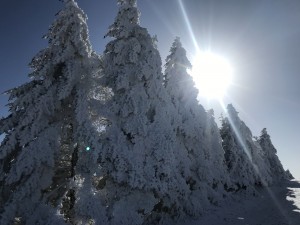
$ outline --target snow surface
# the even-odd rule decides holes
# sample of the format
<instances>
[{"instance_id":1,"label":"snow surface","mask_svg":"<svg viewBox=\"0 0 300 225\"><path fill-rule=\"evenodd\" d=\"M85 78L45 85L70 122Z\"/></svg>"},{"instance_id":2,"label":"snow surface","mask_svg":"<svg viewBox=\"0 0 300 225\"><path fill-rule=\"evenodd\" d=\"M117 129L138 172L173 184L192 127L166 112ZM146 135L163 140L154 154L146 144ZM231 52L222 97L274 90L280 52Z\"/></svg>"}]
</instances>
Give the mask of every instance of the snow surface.
<instances>
[{"instance_id":1,"label":"snow surface","mask_svg":"<svg viewBox=\"0 0 300 225\"><path fill-rule=\"evenodd\" d=\"M300 225L300 181L292 180L294 181L289 181L267 188L260 189L256 195L257 196L240 196L226 202L225 202L216 209L212 209L200 218L199 220L195 221L186 222L186 224L195 225L203 224L206 225Z\"/></svg>"},{"instance_id":2,"label":"snow surface","mask_svg":"<svg viewBox=\"0 0 300 225\"><path fill-rule=\"evenodd\" d=\"M287 188L290 190L288 197L287 195L287 200L293 202L293 205L297 208L293 210L296 212L299 212L300 214L300 185L299 187L297 186L298 187L293 186L295 187L291 187ZM299 180L298 182L300 182Z\"/></svg>"}]
</instances>

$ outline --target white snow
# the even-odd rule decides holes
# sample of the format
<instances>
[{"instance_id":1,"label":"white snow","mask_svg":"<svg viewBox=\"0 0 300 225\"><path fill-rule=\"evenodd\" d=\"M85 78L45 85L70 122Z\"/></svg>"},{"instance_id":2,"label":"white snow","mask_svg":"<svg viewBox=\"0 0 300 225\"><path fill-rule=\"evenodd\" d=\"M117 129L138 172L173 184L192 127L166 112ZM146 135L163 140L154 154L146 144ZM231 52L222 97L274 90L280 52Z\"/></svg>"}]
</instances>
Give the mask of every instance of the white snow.
<instances>
[{"instance_id":1,"label":"white snow","mask_svg":"<svg viewBox=\"0 0 300 225\"><path fill-rule=\"evenodd\" d=\"M206 225L300 225L300 212L299 208L300 198L300 181L290 181L292 182L281 183L275 186L259 190L256 196L250 196L246 197L241 195L236 197L236 198L223 203L220 207L211 210L207 212L197 221L186 221L186 224L195 225L203 224ZM298 203L298 208L295 207ZM177 224L183 224L182 222Z\"/></svg>"},{"instance_id":2,"label":"white snow","mask_svg":"<svg viewBox=\"0 0 300 225\"><path fill-rule=\"evenodd\" d=\"M299 212L300 214L300 186L298 187L289 187L288 190L290 191L288 197L287 195L287 200L292 202L293 204L296 208L294 210L295 212ZM300 181L296 181L299 182L300 184Z\"/></svg>"}]
</instances>

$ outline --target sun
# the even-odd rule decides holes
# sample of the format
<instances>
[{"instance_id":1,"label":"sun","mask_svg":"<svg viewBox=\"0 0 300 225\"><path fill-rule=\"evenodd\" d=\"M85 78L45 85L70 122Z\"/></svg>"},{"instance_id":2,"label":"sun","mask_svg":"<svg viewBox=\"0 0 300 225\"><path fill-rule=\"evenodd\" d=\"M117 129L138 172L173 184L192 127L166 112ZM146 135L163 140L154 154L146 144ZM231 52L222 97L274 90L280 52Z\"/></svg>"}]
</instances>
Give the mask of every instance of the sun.
<instances>
[{"instance_id":1,"label":"sun","mask_svg":"<svg viewBox=\"0 0 300 225\"><path fill-rule=\"evenodd\" d=\"M196 55L193 60L192 64L193 66L190 72L192 76L196 86L199 90L199 95L208 99L222 99L226 93L226 92L232 81L233 74L233 70L229 62L224 58L216 54L209 52L201 52Z\"/></svg>"}]
</instances>

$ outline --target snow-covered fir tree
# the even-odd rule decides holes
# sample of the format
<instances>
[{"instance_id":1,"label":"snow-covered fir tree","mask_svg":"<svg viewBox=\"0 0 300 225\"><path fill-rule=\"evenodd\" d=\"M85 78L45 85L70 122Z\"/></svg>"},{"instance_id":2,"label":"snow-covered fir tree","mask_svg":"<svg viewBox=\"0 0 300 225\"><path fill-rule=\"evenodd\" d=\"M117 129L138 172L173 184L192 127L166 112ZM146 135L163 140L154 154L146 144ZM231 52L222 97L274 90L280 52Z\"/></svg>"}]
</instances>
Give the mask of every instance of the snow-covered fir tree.
<instances>
[{"instance_id":1,"label":"snow-covered fir tree","mask_svg":"<svg viewBox=\"0 0 300 225\"><path fill-rule=\"evenodd\" d=\"M136 1L119 0L119 11L114 23L106 34L114 39L107 44L103 58L104 62L104 75L103 84L112 89L113 95L112 100L107 102L106 115L111 124L106 128L106 137L103 141L100 159L103 172L102 176L105 184L102 188L103 193L109 190L119 190L114 192L118 198L104 200L109 203L108 217L112 224L122 221L128 221L132 224L140 224L146 221L150 223L158 219L162 223L164 215L180 216L186 209L183 204L187 204L190 189L187 183L188 177L191 177L189 168L190 162L187 153L178 142L173 124L178 121L176 112L167 92L163 87L163 76L161 70L161 58L153 40L146 30L139 25L139 13L136 7ZM119 213L125 206L131 213ZM148 204L144 205L140 202L141 197Z\"/></svg>"},{"instance_id":2,"label":"snow-covered fir tree","mask_svg":"<svg viewBox=\"0 0 300 225\"><path fill-rule=\"evenodd\" d=\"M191 201L201 199L201 204L194 204L192 212L199 214L199 210L210 201L218 202L218 197L213 194L221 194L225 183L229 182L227 178L224 154L217 126L212 115L208 115L202 106L198 103L197 99L198 91L191 76L187 73L187 69L191 69L191 64L186 56L186 52L181 43L178 36L173 43L169 54L166 59L164 79L164 85L171 98L173 104L179 117L174 126L176 133L176 138L182 146L182 149L186 151L191 162L190 168L192 175L188 180L191 190ZM213 189L217 190L216 193Z\"/></svg>"},{"instance_id":3,"label":"snow-covered fir tree","mask_svg":"<svg viewBox=\"0 0 300 225\"><path fill-rule=\"evenodd\" d=\"M267 128L264 128L261 132L261 134L257 141L261 147L262 150L264 154L265 160L265 165L270 167L269 168L270 174L272 178L273 182L277 182L283 179L292 179L290 172L284 170L284 169L277 155L277 151L275 147L273 145L270 136L267 132Z\"/></svg>"},{"instance_id":4,"label":"snow-covered fir tree","mask_svg":"<svg viewBox=\"0 0 300 225\"><path fill-rule=\"evenodd\" d=\"M222 122L222 126L220 131L223 142L222 143L223 147L225 151L225 157L228 169L229 175L232 181L236 185L235 189L252 189L256 185L266 185L271 182L271 178L267 168L264 163L263 153L258 146L254 143L251 131L239 117L237 112L233 106L230 103L227 107L227 117L223 118Z\"/></svg>"},{"instance_id":5,"label":"snow-covered fir tree","mask_svg":"<svg viewBox=\"0 0 300 225\"><path fill-rule=\"evenodd\" d=\"M213 178L210 181L210 185L213 185L213 189L214 189L216 194L223 195L223 191L222 187L228 187L232 185L232 183L228 175L226 162L225 157L225 153L222 144L222 139L220 134L219 127L215 121L215 117L214 112L211 108L207 113L207 119L204 139L206 144L209 151L210 158L208 158L209 164L209 169L210 179Z\"/></svg>"},{"instance_id":6,"label":"snow-covered fir tree","mask_svg":"<svg viewBox=\"0 0 300 225\"><path fill-rule=\"evenodd\" d=\"M84 151L85 146L95 149L97 142L93 120L89 112L89 103L90 89L95 81L92 75L96 76L100 66L99 57L92 51L89 39L85 15L74 0L65 0L63 9L58 14L48 33L45 37L48 41L48 47L42 50L35 56L30 64L32 71L30 75L31 81L21 86L7 91L9 98L9 116L0 120L0 134L6 134L0 148L0 225L23 224L63 224L67 221L78 224L85 219L81 217L80 211L85 209L84 216L89 217L95 216L92 210L87 210L87 201L86 196L93 196L92 189L89 185L92 183L87 178L82 183L82 177L86 178L86 173L92 174L97 171L96 152L89 153ZM81 189L85 189L85 197L79 197ZM89 169L85 168L88 163Z\"/></svg>"}]
</instances>

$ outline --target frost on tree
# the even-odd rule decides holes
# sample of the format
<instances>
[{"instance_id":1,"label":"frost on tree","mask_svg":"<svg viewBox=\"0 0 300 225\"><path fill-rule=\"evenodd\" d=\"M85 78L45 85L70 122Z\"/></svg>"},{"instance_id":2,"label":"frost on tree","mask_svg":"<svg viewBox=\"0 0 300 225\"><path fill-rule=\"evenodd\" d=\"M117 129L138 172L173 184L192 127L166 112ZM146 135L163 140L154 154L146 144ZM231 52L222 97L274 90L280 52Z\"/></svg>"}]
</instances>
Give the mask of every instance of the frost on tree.
<instances>
[{"instance_id":1,"label":"frost on tree","mask_svg":"<svg viewBox=\"0 0 300 225\"><path fill-rule=\"evenodd\" d=\"M218 195L222 195L222 190L227 180L226 169L224 157L224 152L222 148L221 141L216 123L215 123L213 115L208 115L202 106L198 104L197 98L198 92L191 76L187 73L187 69L191 68L191 64L187 58L185 49L183 48L178 36L173 43L169 54L166 59L164 79L164 85L169 95L179 117L174 124L174 129L176 133L176 138L181 145L182 151L186 151L191 162L190 166L191 174L187 181L191 189L190 201L199 200L200 204L194 202L191 211L196 214L200 212L202 207L210 202L218 202Z\"/></svg>"},{"instance_id":2,"label":"frost on tree","mask_svg":"<svg viewBox=\"0 0 300 225\"><path fill-rule=\"evenodd\" d=\"M229 175L232 181L236 185L235 189L246 189L249 187L253 187L256 185L268 185L271 181L270 175L264 161L263 157L263 153L259 147L254 143L251 131L239 117L237 112L233 106L230 103L227 108L227 117L222 120L222 126L220 132L223 140L222 144L225 151L225 157L228 169Z\"/></svg>"},{"instance_id":3,"label":"frost on tree","mask_svg":"<svg viewBox=\"0 0 300 225\"><path fill-rule=\"evenodd\" d=\"M291 173L289 169L287 169L286 172L286 179L291 180L295 179L293 175Z\"/></svg>"},{"instance_id":4,"label":"frost on tree","mask_svg":"<svg viewBox=\"0 0 300 225\"><path fill-rule=\"evenodd\" d=\"M283 179L293 179L293 177L290 173L289 171L285 171L277 155L277 151L275 147L273 145L271 141L271 139L268 133L266 128L265 127L262 131L260 136L257 140L264 154L266 164L269 168L270 173L273 180L273 182L279 181Z\"/></svg>"},{"instance_id":5,"label":"frost on tree","mask_svg":"<svg viewBox=\"0 0 300 225\"><path fill-rule=\"evenodd\" d=\"M184 199L189 190L185 177L189 174L187 154L179 150L172 126L175 122L174 115L174 109L163 86L163 76L161 70L161 58L153 40L145 28L139 26L139 13L136 7L136 1L123 0L119 2L119 11L114 23L110 26L107 36L114 39L107 44L103 57L104 65L104 73L103 84L112 89L113 97L106 105L106 117L111 121L106 130L106 138L102 141L102 148L100 158L103 174L101 190L105 193L112 191L117 198L108 198L108 215L112 224L117 224L121 221L125 221L131 224L140 224L146 221L152 221L157 218L156 215L173 214L179 209L181 204L180 199ZM129 210L125 213L121 210L125 208Z\"/></svg>"},{"instance_id":6,"label":"frost on tree","mask_svg":"<svg viewBox=\"0 0 300 225\"><path fill-rule=\"evenodd\" d=\"M232 183L229 178L227 171L227 167L225 157L225 153L222 144L222 140L218 126L215 121L214 111L212 109L207 111L207 120L206 124L205 135L203 143L205 143L209 152L209 158L207 159L209 162L209 171L210 183L214 190L214 194L220 197L224 194L223 192L223 188L232 186ZM215 197L215 198L217 202L217 197Z\"/></svg>"},{"instance_id":7,"label":"frost on tree","mask_svg":"<svg viewBox=\"0 0 300 225\"><path fill-rule=\"evenodd\" d=\"M90 137L95 137L93 124L87 108L88 104L89 88L93 82L91 75L99 66L99 58L92 52L88 37L88 31L86 23L86 16L73 0L66 0L64 9L58 13L56 19L45 36L48 40L48 47L42 50L35 56L30 64L32 71L30 75L31 81L23 85L8 91L9 99L9 116L0 120L0 134L6 134L0 148L0 225L23 224L63 224L67 221L74 223L96 215L92 210L84 213L84 217L80 215L81 211L91 199L77 197L84 190L85 196L93 196L90 179L82 179L89 173L94 173L97 168L93 155L83 151L84 146L88 145L93 149L98 141Z\"/></svg>"}]
</instances>

